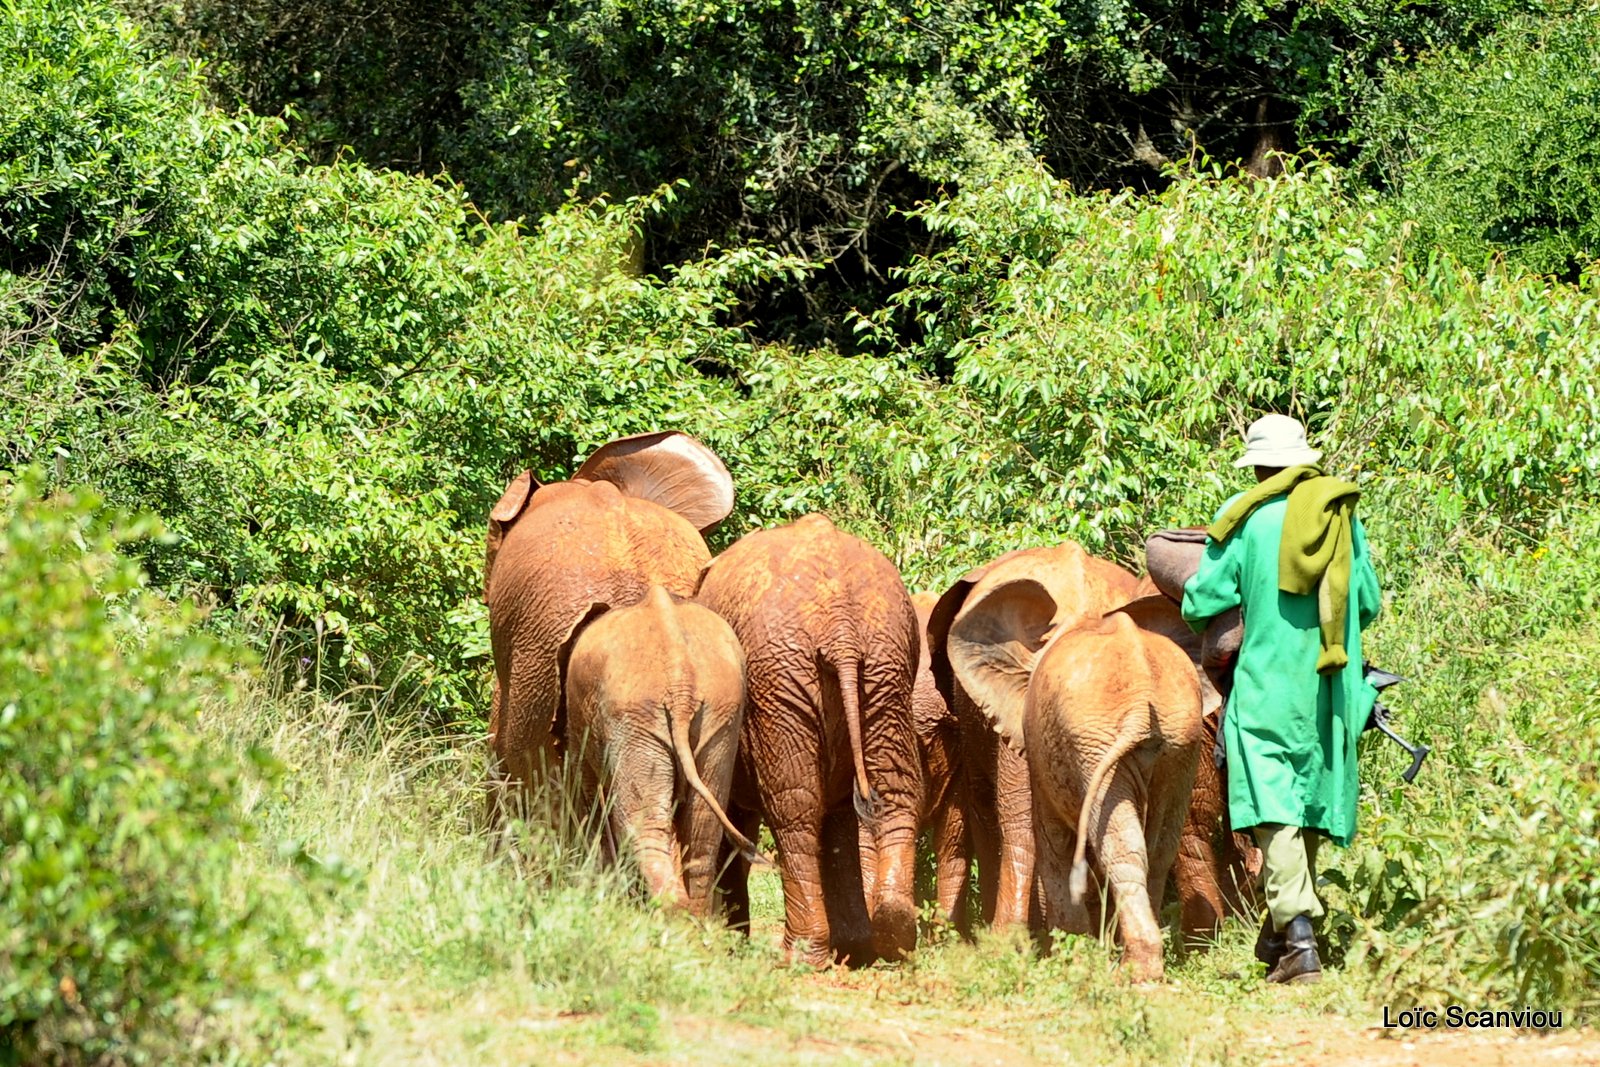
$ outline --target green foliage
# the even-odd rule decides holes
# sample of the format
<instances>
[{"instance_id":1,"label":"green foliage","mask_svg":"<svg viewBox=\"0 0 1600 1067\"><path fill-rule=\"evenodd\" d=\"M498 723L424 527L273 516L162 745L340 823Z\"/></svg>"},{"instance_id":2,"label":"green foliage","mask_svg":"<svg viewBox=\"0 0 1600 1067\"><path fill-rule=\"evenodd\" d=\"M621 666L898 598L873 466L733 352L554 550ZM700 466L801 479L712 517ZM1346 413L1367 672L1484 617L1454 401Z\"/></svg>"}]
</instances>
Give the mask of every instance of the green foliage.
<instances>
[{"instance_id":1,"label":"green foliage","mask_svg":"<svg viewBox=\"0 0 1600 1067\"><path fill-rule=\"evenodd\" d=\"M923 109L931 139L963 142L965 190L921 213L944 247L910 262L897 305L857 315L853 328L890 357L866 359L759 346L727 322L743 290L807 272L805 261L740 246L645 277L633 268L640 233L676 207L675 187L626 204L574 201L530 226L484 223L451 185L299 159L273 124L219 116L184 69L148 62L116 20L88 21L42 1L4 62L76 88L20 99L12 173L40 173L99 144L190 144L110 208L63 170L46 197L21 180L0 187L0 219L42 265L10 271L3 295L11 356L1 369L3 443L15 463L59 458L68 478L100 485L115 502L160 513L176 540L142 546L157 583L201 594L218 620L262 618L305 649L285 662L332 687L400 684L427 697L418 707L432 721L480 721L487 648L480 595L481 519L509 476L525 466L557 479L594 446L618 434L674 426L700 435L727 460L739 486L739 511L716 539L820 509L885 546L917 587L931 587L1009 547L1073 537L1131 562L1150 527L1204 519L1224 491L1217 453L1261 409L1306 414L1339 468L1361 471L1368 526L1393 577L1449 545L1469 516L1534 532L1595 491L1593 300L1581 292L1495 272L1482 278L1415 252L1405 227L1372 195L1350 195L1327 164L1262 184L1192 175L1155 197L1077 196L1010 145L980 137L951 110ZM53 260L99 213L150 215L83 264ZM92 139L57 109L100 122ZM897 324L912 321L917 342L897 343ZM119 63L138 76L90 75Z\"/></svg>"},{"instance_id":2,"label":"green foliage","mask_svg":"<svg viewBox=\"0 0 1600 1067\"><path fill-rule=\"evenodd\" d=\"M1600 490L1595 433L1600 354L1588 325L1598 306L1590 294L1498 271L1479 277L1440 257L1418 265L1404 228L1372 194L1346 195L1333 167L1318 165L1272 182L1242 183L1210 177L1179 180L1157 197L1076 196L1043 174L1019 172L927 209L927 224L952 239L946 251L912 262L900 300L916 315L927 340L907 354L967 387L1006 471L985 511L1100 546L1121 546L1164 524L1205 521L1223 494L1215 462L1257 412L1282 409L1307 418L1335 469L1354 471L1368 498L1363 510L1390 567L1403 572L1444 543L1465 514L1534 531Z\"/></svg>"},{"instance_id":3,"label":"green foliage","mask_svg":"<svg viewBox=\"0 0 1600 1067\"><path fill-rule=\"evenodd\" d=\"M649 226L645 262L674 263L712 244L752 240L832 267L823 274L768 279L740 311L781 336L846 344L849 308L881 299L888 271L925 238L895 210L910 209L964 160L970 141L1021 141L1079 188L1160 187L1163 165L1203 152L1270 172L1269 151L1344 149L1380 78L1429 49L1475 42L1514 13L1544 11L1543 0L1481 0L1425 5L1379 0L1310 4L1272 0L1200 5L1172 0L1028 0L1019 3L774 0L473 0L428 7L414 1L122 0L167 40L216 61L211 77L224 101L289 115L297 137L325 162L350 145L367 162L430 173L445 167L492 217L536 216L559 205L577 180L615 200L648 193L667 180L691 185L679 207Z\"/></svg>"},{"instance_id":4,"label":"green foliage","mask_svg":"<svg viewBox=\"0 0 1600 1067\"><path fill-rule=\"evenodd\" d=\"M305 644L308 667L330 685L390 684L402 673L433 697L433 717L477 716L483 642L479 575L483 516L510 474L530 463L548 478L609 437L734 405L727 381L692 369L720 367L742 336L716 322L732 285L797 265L744 249L679 269L666 283L635 278L622 269L641 218L672 196L621 207L577 203L528 232L477 220L455 188L348 165L311 167L280 142L274 124L228 119L205 107L198 83L182 69L146 61L122 22L49 2L32 6L0 59L6 85L42 70L68 90L20 96L8 117L19 134L5 143L14 180L0 183L0 218L18 254L3 292L11 320L0 388L7 396L5 448L15 463L61 457L67 477L101 485L116 503L161 513L176 540L144 546L156 582L198 593L225 617L268 616ZM51 164L88 157L97 143L195 146L140 179L125 205L97 193L98 170ZM98 227L113 233L86 262L55 255ZM118 175L161 155L150 146ZM132 213L142 224L119 230L114 221ZM51 172L48 190L26 175Z\"/></svg>"},{"instance_id":5,"label":"green foliage","mask_svg":"<svg viewBox=\"0 0 1600 1067\"><path fill-rule=\"evenodd\" d=\"M270 769L262 759L222 759L193 725L202 706L229 696L228 651L194 632L190 615L148 594L136 566L116 553L120 543L154 533L152 524L120 522L90 494L42 496L36 474L0 484L0 805L0 1053L31 1063L160 1060L186 1044L226 998L239 1010L274 981L271 970L290 974L315 962L314 954L283 921L269 884L247 888L243 901L226 899L225 876L252 832L236 806L245 774ZM265 1000L273 1030L293 1021Z\"/></svg>"},{"instance_id":6,"label":"green foliage","mask_svg":"<svg viewBox=\"0 0 1600 1067\"><path fill-rule=\"evenodd\" d=\"M1600 257L1600 51L1600 12L1588 7L1561 18L1513 19L1476 47L1445 50L1390 81L1368 120L1368 161L1399 193L1404 211L1416 220L1424 237L1472 266L1499 255L1516 269L1576 278Z\"/></svg>"},{"instance_id":7,"label":"green foliage","mask_svg":"<svg viewBox=\"0 0 1600 1067\"><path fill-rule=\"evenodd\" d=\"M305 967L295 927L339 945L357 983L430 981L522 1008L594 1014L593 1039L645 1051L671 1045L671 1009L775 1004L769 957L633 907L629 886L574 843L531 835L515 863L487 863L462 814L478 807L487 640L481 589L482 518L510 475L526 467L551 481L608 438L666 426L696 433L728 461L739 503L712 544L819 509L886 549L914 588L935 588L1006 549L1073 538L1133 565L1150 528L1204 519L1227 492L1239 430L1263 410L1305 416L1336 471L1353 473L1392 603L1373 640L1386 665L1420 678L1395 703L1437 756L1416 790L1369 796L1362 841L1341 863L1336 931L1382 986L1581 1001L1595 979L1593 582L1600 444L1595 293L1497 264L1481 274L1429 243L1458 206L1419 209L1428 164L1417 163L1398 202L1349 186L1347 172L1319 161L1255 183L1199 161L1161 175L1159 195L1079 194L1036 161L1070 129L1157 126L1198 86L1234 85L1217 114L1271 92L1344 115L1394 33L1406 48L1472 38L1501 19L1501 7L1279 6L1193 11L1037 4L917 9L757 2L487 5L452 23L464 111L452 144L476 189L544 213L526 223L489 222L455 184L302 155L279 122L214 110L195 70L151 55L128 21L93 3L11 0L0 33L0 445L8 468L33 463L164 521L124 534L159 588L200 598L210 630L277 637L289 696L257 706L217 691L221 667L187 612L156 609L91 506L16 489L0 571L12 751L5 840L50 844L75 895L19 845L4 854L7 907L20 908L4 960L11 1039L127 1054L254 981L252 966ZM1100 946L1075 945L1051 960L956 946L917 976L975 1003L1089 986L1106 1046L1156 1060L1181 1046L1179 1030L1102 982ZM844 249L899 291L836 320L872 358L757 343L739 326L751 293L802 286ZM376 1L301 12L329 71L400 80L433 62L434 34ZM1572 20L1508 68L1520 93L1547 70L1582 112L1581 49ZM287 922L249 886L300 868L343 870L360 869ZM258 716L223 724L240 758L215 761L179 723L203 697ZM872 246L874 220L937 182L941 194L895 225L933 239L915 254ZM407 84L374 107L365 154L394 143L429 86ZM270 743L292 767L234 806L254 743ZM270 83L295 63L291 40L278 58L243 49L222 74ZM333 83L320 83L301 130L353 130ZM1086 70L1109 111L1073 117L1052 94ZM255 1L207 9L212 42L230 20L266 41ZM1387 97L1388 116L1453 60L1443 53ZM1534 197L1583 204L1581 186L1540 171ZM233 849L249 822L307 849ZM335 691L377 729L320 718ZM573 183L639 193L632 198L568 196ZM353 52L321 30L351 15ZM1457 174L1464 150L1446 146L1429 159ZM216 871L242 856L221 905ZM361 58L374 33L405 41Z\"/></svg>"},{"instance_id":8,"label":"green foliage","mask_svg":"<svg viewBox=\"0 0 1600 1067\"><path fill-rule=\"evenodd\" d=\"M1600 886L1595 866L1600 822L1600 631L1594 627L1600 516L1591 511L1538 550L1510 552L1469 544L1458 568L1431 568L1377 633L1382 663L1414 679L1393 691L1407 731L1435 748L1416 787L1399 786L1399 758L1378 740L1369 741L1363 760L1374 762L1362 837L1329 879L1335 885L1333 926L1358 946L1357 957L1387 995L1411 1003L1434 1003L1440 996L1569 1006L1576 1011L1594 1010L1600 979Z\"/></svg>"}]
</instances>

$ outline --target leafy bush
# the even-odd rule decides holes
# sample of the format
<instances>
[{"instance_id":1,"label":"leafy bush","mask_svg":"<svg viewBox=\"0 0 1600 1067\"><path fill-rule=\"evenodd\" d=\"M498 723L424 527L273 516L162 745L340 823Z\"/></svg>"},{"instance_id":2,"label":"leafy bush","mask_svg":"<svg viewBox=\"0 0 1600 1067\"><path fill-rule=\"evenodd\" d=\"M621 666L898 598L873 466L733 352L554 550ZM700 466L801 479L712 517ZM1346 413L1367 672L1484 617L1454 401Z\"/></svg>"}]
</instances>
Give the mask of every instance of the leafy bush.
<instances>
[{"instance_id":1,"label":"leafy bush","mask_svg":"<svg viewBox=\"0 0 1600 1067\"><path fill-rule=\"evenodd\" d=\"M37 476L0 483L0 812L0 1052L27 1061L93 1062L165 1058L192 1041L194 1029L227 998L235 1008L269 986L273 969L292 974L315 958L283 920L267 887L254 887L243 902L227 899L226 876L253 828L239 816L238 793L249 768L218 752L192 725L203 703L226 698L230 670L225 649L194 632L190 615L148 594L135 565L117 554L118 544L154 533L152 524L117 522L90 493L42 497ZM275 1029L289 1020L269 1002L262 1001Z\"/></svg>"},{"instance_id":2,"label":"leafy bush","mask_svg":"<svg viewBox=\"0 0 1600 1067\"><path fill-rule=\"evenodd\" d=\"M1368 132L1367 159L1382 179L1398 190L1404 211L1416 220L1425 242L1447 249L1474 267L1492 257L1503 257L1517 269L1575 278L1600 260L1600 23L1600 12L1585 7L1563 17L1512 19L1475 47L1444 50L1389 81L1365 122Z\"/></svg>"},{"instance_id":3,"label":"leafy bush","mask_svg":"<svg viewBox=\"0 0 1600 1067\"><path fill-rule=\"evenodd\" d=\"M1336 168L1318 164L1278 180L1245 184L1212 176L1180 180L1157 197L1079 196L1040 172L1014 172L925 210L929 226L951 237L950 248L911 263L901 299L927 332L905 358L951 375L984 419L980 432L1006 467L984 512L1101 546L1123 546L1172 521L1204 521L1225 491L1213 473L1249 421L1262 411L1289 411L1306 418L1335 470L1354 471L1368 498L1362 509L1386 560L1400 573L1447 542L1461 524L1503 523L1534 532L1600 492L1595 382L1600 379L1600 350L1589 327L1596 305L1587 293L1498 270L1481 277L1440 256L1418 263L1404 226L1375 195L1346 191Z\"/></svg>"},{"instance_id":4,"label":"leafy bush","mask_svg":"<svg viewBox=\"0 0 1600 1067\"><path fill-rule=\"evenodd\" d=\"M129 27L103 9L43 0L25 5L0 41L0 81L17 89L0 130L0 227L14 252L0 300L12 321L0 389L18 400L0 418L13 462L61 461L68 479L100 485L115 503L162 514L175 540L142 546L155 581L202 596L221 619L267 617L305 645L328 685L391 684L401 673L434 697L434 718L476 717L480 707L482 518L509 476L527 464L552 477L600 441L693 412L732 407L729 383L692 368L721 365L741 336L714 321L732 283L791 265L756 251L738 251L677 271L669 283L632 278L620 266L651 201L620 207L576 203L527 232L477 220L456 188L347 165L312 167L281 142L276 124L209 111L190 71L145 57ZM155 145L188 146L164 156Z\"/></svg>"},{"instance_id":5,"label":"leafy bush","mask_svg":"<svg viewBox=\"0 0 1600 1067\"><path fill-rule=\"evenodd\" d=\"M1509 551L1473 543L1457 565L1434 564L1375 632L1375 657L1413 680L1393 692L1407 732L1435 749L1415 786L1398 783L1399 758L1381 738L1367 741L1368 784L1361 836L1332 873L1333 927L1358 945L1357 955L1388 996L1412 1003L1468 998L1594 1010L1600 982L1600 880L1595 864L1600 837L1600 643L1593 576L1600 561L1600 514L1590 511L1538 549Z\"/></svg>"},{"instance_id":6,"label":"leafy bush","mask_svg":"<svg viewBox=\"0 0 1600 1067\"><path fill-rule=\"evenodd\" d=\"M1016 137L1079 189L1161 187L1164 162L1188 160L1196 149L1270 173L1270 151L1344 149L1380 78L1431 49L1475 41L1514 13L1545 10L1546 0L1469 0L1423 5L1384 0L1230 2L1199 6L1174 0L1035 0L1012 4L805 0L562 0L457 0L432 6L412 0L121 0L164 38L213 61L211 78L224 102L288 116L298 140L326 163L350 147L369 164L432 174L446 168L493 218L534 217L561 204L576 180L615 200L645 194L665 181L691 184L677 210L651 220L640 258L652 268L698 255L706 244L754 240L833 268L816 274L767 278L738 310L775 335L849 345L848 312L893 290L886 275L926 239L904 216L964 154L963 129L997 141ZM929 114L940 116L938 136L924 126Z\"/></svg>"}]
</instances>

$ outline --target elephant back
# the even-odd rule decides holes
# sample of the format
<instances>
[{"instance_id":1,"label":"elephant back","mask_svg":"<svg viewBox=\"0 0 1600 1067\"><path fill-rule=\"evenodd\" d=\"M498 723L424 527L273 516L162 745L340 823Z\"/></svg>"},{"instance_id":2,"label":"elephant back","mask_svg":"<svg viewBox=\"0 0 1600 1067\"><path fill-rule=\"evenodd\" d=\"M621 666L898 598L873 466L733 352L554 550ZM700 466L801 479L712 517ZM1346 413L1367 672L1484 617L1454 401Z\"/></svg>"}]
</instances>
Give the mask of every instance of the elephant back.
<instances>
[{"instance_id":1,"label":"elephant back","mask_svg":"<svg viewBox=\"0 0 1600 1067\"><path fill-rule=\"evenodd\" d=\"M684 517L652 501L627 496L608 482L564 482L539 487L513 526L506 530L486 589L491 606L533 579L550 586L579 585L586 589L605 589L636 603L653 583L681 596L692 595L700 571L711 556L699 531Z\"/></svg>"},{"instance_id":2,"label":"elephant back","mask_svg":"<svg viewBox=\"0 0 1600 1067\"><path fill-rule=\"evenodd\" d=\"M697 599L729 620L753 660L761 648L779 645L814 655L847 651L832 647L842 640L860 654L870 647L876 654L890 654L904 661L905 682L909 690L921 644L914 607L897 569L878 549L836 527L824 515L812 514L785 526L747 534L713 561L701 576Z\"/></svg>"},{"instance_id":3,"label":"elephant back","mask_svg":"<svg viewBox=\"0 0 1600 1067\"><path fill-rule=\"evenodd\" d=\"M1025 735L1037 729L1037 721L1042 715L1066 722L1069 733L1112 733L1125 714L1145 708L1157 709L1162 733L1180 744L1197 744L1202 731L1200 682L1187 654L1168 638L1142 628L1126 613L1116 612L1083 622L1052 641L1039 658L1027 700Z\"/></svg>"},{"instance_id":4,"label":"elephant back","mask_svg":"<svg viewBox=\"0 0 1600 1067\"><path fill-rule=\"evenodd\" d=\"M1208 673L1203 669L1204 643L1202 636L1191 629L1182 617L1177 603L1159 592L1137 598L1117 608L1115 612L1129 616L1141 629L1168 639L1185 653L1197 673L1201 686L1204 713L1209 717L1219 713L1222 703L1222 695Z\"/></svg>"}]
</instances>

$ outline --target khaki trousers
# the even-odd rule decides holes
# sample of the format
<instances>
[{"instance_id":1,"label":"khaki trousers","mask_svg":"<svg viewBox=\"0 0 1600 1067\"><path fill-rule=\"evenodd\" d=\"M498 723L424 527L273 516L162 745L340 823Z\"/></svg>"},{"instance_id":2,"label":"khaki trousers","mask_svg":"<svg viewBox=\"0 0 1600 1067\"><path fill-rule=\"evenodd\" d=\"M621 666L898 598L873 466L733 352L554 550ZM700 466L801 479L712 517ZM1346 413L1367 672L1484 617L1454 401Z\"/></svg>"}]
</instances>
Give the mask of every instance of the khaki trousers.
<instances>
[{"instance_id":1,"label":"khaki trousers","mask_svg":"<svg viewBox=\"0 0 1600 1067\"><path fill-rule=\"evenodd\" d=\"M1280 931L1296 916L1304 914L1314 919L1323 916L1324 910L1315 893L1315 859L1321 835L1318 831L1279 824L1261 824L1253 828L1253 836L1264 854L1261 879L1265 899L1275 930Z\"/></svg>"}]
</instances>

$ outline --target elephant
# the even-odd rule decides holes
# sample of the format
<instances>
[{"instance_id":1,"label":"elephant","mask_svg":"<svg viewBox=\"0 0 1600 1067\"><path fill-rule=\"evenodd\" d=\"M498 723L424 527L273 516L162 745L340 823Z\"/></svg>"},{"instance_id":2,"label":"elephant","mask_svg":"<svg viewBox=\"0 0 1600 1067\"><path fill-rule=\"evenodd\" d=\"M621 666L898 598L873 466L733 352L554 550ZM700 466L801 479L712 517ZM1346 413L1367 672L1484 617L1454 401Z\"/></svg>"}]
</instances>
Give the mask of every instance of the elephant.
<instances>
[{"instance_id":1,"label":"elephant","mask_svg":"<svg viewBox=\"0 0 1600 1067\"><path fill-rule=\"evenodd\" d=\"M1255 884L1263 862L1260 851L1246 834L1233 832L1227 818L1225 777L1212 757L1218 735L1223 699L1211 675L1202 667L1207 645L1182 619L1177 602L1141 583L1140 596L1119 609L1147 631L1165 636L1187 654L1201 686L1204 739L1190 804L1173 873L1181 908L1181 927L1187 944L1199 946L1215 939L1226 913L1246 914L1255 907ZM1224 631L1213 634L1213 640L1238 647Z\"/></svg>"},{"instance_id":2,"label":"elephant","mask_svg":"<svg viewBox=\"0 0 1600 1067\"><path fill-rule=\"evenodd\" d=\"M1094 557L1076 543L1066 542L1056 546L1014 550L964 575L941 596L928 621L931 667L939 690L954 711L959 727L961 760L958 772L958 797L977 860L983 919L996 927L1030 923L1033 898L1035 853L1029 773L1026 761L995 737L999 718L1020 716L1020 692L1017 707L1004 707L977 700L962 669L952 663L947 650L948 635L973 601L994 587L1018 578L1032 578L1050 591L1057 608L1051 624L1061 631L1086 618L1096 618L1130 599L1139 580L1120 566Z\"/></svg>"},{"instance_id":3,"label":"elephant","mask_svg":"<svg viewBox=\"0 0 1600 1067\"><path fill-rule=\"evenodd\" d=\"M786 526L748 534L707 565L696 598L731 623L747 655L748 701L740 755L747 772L737 776L729 814L748 833L763 818L773 831L784 892L784 952L817 967L836 959L855 965L905 956L916 944L915 848L922 784L911 700L919 641L916 614L897 569L876 548L838 529L822 514L810 514ZM734 861L723 879L734 925L748 918L747 865Z\"/></svg>"},{"instance_id":4,"label":"elephant","mask_svg":"<svg viewBox=\"0 0 1600 1067\"><path fill-rule=\"evenodd\" d=\"M937 593L923 592L912 595L921 641L913 692L913 716L920 753L924 789L918 831L929 836L934 854L937 913L941 920L956 927L962 934L968 933L968 887L971 858L971 845L961 805L957 801L956 777L959 758L959 723L934 681L926 635L927 622L938 599Z\"/></svg>"},{"instance_id":5,"label":"elephant","mask_svg":"<svg viewBox=\"0 0 1600 1067\"><path fill-rule=\"evenodd\" d=\"M701 918L710 914L723 835L748 859L759 859L754 844L732 825L724 809L732 779L744 711L746 658L729 624L713 612L654 584L640 603L609 611L604 603L592 605L572 644L565 675L568 734L582 761L586 796L600 799L615 843L628 848L651 896Z\"/></svg>"},{"instance_id":6,"label":"elephant","mask_svg":"<svg viewBox=\"0 0 1600 1067\"><path fill-rule=\"evenodd\" d=\"M1163 975L1162 940L1156 916L1178 850L1203 741L1200 684L1189 657L1168 639L1140 627L1126 612L1117 610L1083 619L1065 629L1054 626L1061 609L1053 592L1035 579L1018 577L977 593L947 633L948 656L974 701L995 711L995 728L1009 749L1021 749L1032 781L1032 819L1038 847L1038 882L1047 928L1092 933L1088 892L1090 855L1096 860L1098 880L1108 886L1125 952L1124 967L1136 981L1158 980Z\"/></svg>"},{"instance_id":7,"label":"elephant","mask_svg":"<svg viewBox=\"0 0 1600 1067\"><path fill-rule=\"evenodd\" d=\"M732 479L717 456L693 438L675 431L617 439L597 449L568 481L541 485L528 470L514 477L489 515L483 594L488 605L494 672L490 725L489 826L499 826L503 797L523 807L537 785L559 766L566 738L564 672L573 639L594 604L620 608L638 602L653 584L690 597L710 554L702 534L732 511Z\"/></svg>"}]
</instances>

